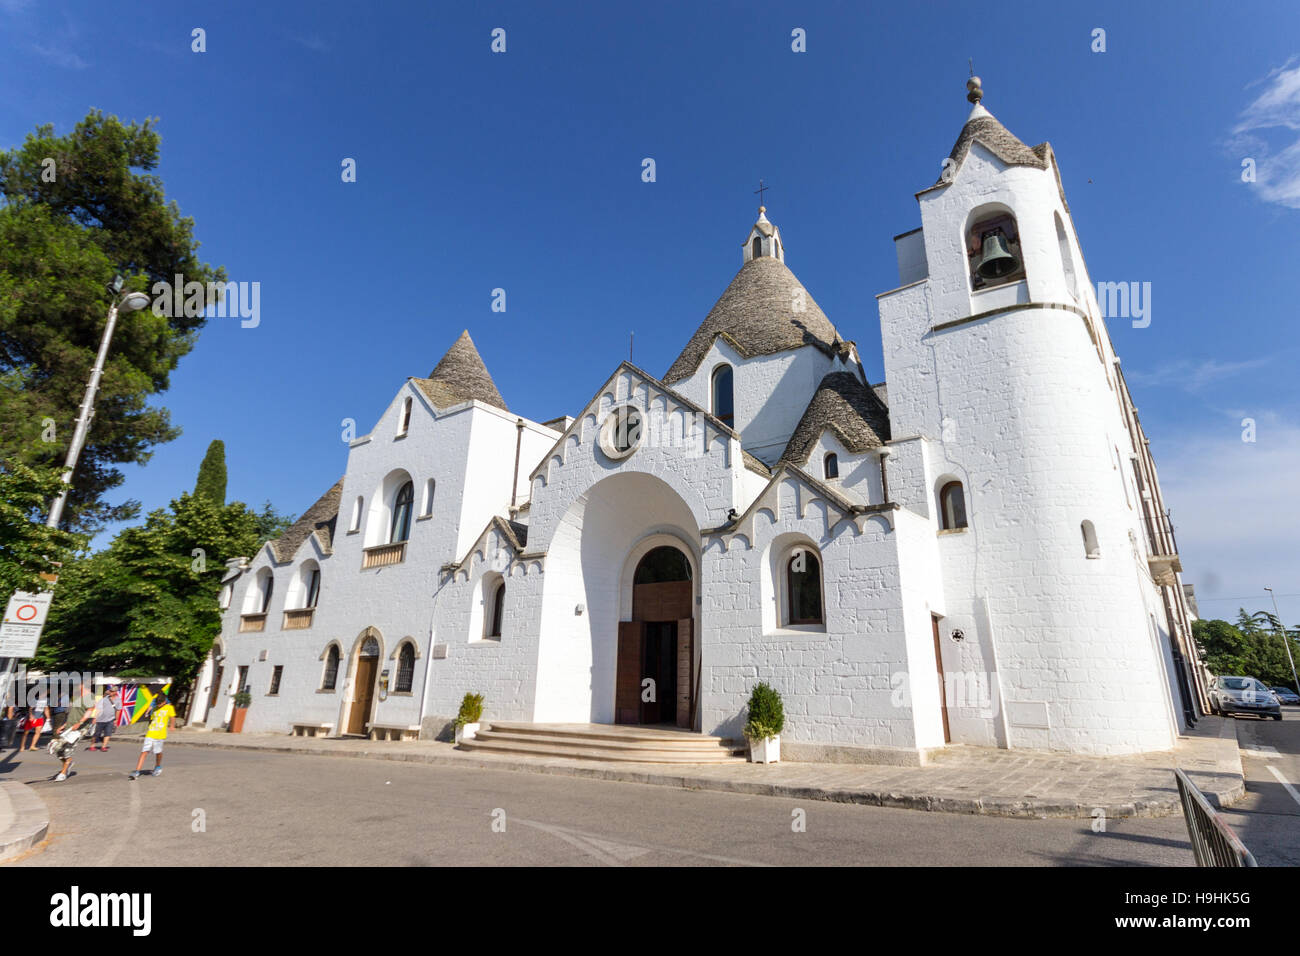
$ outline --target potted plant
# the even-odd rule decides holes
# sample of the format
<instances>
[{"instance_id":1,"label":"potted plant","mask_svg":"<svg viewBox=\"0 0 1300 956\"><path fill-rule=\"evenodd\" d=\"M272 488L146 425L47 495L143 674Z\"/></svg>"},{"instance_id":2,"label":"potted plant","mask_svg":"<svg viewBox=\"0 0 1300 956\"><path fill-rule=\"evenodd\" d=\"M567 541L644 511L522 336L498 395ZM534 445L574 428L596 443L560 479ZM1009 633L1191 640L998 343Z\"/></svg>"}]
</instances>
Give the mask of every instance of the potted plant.
<instances>
[{"instance_id":1,"label":"potted plant","mask_svg":"<svg viewBox=\"0 0 1300 956\"><path fill-rule=\"evenodd\" d=\"M474 739L479 728L483 710L484 694L466 693L463 699L457 716L455 720L455 742L457 746L464 740Z\"/></svg>"},{"instance_id":2,"label":"potted plant","mask_svg":"<svg viewBox=\"0 0 1300 956\"><path fill-rule=\"evenodd\" d=\"M246 715L247 709L251 703L251 695L246 688L233 695L233 709L228 729L230 733L241 733Z\"/></svg>"},{"instance_id":3,"label":"potted plant","mask_svg":"<svg viewBox=\"0 0 1300 956\"><path fill-rule=\"evenodd\" d=\"M760 682L753 688L748 704L748 719L743 731L749 742L751 762L764 764L778 762L780 758L780 734L784 726L784 710L780 694L766 682Z\"/></svg>"}]
</instances>

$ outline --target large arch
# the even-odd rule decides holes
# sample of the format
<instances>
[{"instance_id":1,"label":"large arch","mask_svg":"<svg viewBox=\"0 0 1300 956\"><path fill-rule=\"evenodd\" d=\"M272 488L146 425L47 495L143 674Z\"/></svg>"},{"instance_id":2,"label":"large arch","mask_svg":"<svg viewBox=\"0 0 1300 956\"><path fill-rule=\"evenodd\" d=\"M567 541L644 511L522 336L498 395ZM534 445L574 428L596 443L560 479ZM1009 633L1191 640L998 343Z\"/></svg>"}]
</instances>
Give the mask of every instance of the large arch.
<instances>
[{"instance_id":1,"label":"large arch","mask_svg":"<svg viewBox=\"0 0 1300 956\"><path fill-rule=\"evenodd\" d=\"M682 550L691 564L696 598L700 584L699 525L688 502L662 478L643 472L622 471L601 479L576 498L558 524L547 550L540 628L534 721L614 723L619 623L631 620L632 576L641 557L654 547L668 542ZM698 611L693 622L698 636Z\"/></svg>"}]
</instances>

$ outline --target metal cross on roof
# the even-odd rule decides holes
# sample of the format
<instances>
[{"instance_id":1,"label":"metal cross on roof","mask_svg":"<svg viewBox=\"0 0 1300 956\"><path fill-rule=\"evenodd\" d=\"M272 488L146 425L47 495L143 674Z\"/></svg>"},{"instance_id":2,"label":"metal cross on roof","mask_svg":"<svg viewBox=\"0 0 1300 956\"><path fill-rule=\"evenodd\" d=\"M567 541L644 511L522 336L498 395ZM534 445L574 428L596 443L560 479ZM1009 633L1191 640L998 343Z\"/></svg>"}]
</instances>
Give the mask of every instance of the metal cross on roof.
<instances>
[{"instance_id":1,"label":"metal cross on roof","mask_svg":"<svg viewBox=\"0 0 1300 956\"><path fill-rule=\"evenodd\" d=\"M766 187L762 178L760 178L760 186L758 190L753 191L760 196L760 206L764 206L765 204L763 193L771 187Z\"/></svg>"}]
</instances>

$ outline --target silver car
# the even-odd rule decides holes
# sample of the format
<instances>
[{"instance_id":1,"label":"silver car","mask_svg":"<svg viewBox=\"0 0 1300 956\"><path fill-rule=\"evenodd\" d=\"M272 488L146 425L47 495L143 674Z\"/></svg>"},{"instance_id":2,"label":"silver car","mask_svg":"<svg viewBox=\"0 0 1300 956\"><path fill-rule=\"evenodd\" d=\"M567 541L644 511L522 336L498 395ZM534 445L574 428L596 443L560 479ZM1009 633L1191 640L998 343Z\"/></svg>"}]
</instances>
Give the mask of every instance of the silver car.
<instances>
[{"instance_id":1,"label":"silver car","mask_svg":"<svg viewBox=\"0 0 1300 956\"><path fill-rule=\"evenodd\" d=\"M1239 676L1221 676L1215 678L1210 689L1211 702L1221 715L1248 714L1282 720L1280 700L1273 691L1256 678Z\"/></svg>"},{"instance_id":2,"label":"silver car","mask_svg":"<svg viewBox=\"0 0 1300 956\"><path fill-rule=\"evenodd\" d=\"M1282 705L1300 705L1300 696L1293 690L1289 687L1281 686L1273 686L1272 689Z\"/></svg>"}]
</instances>

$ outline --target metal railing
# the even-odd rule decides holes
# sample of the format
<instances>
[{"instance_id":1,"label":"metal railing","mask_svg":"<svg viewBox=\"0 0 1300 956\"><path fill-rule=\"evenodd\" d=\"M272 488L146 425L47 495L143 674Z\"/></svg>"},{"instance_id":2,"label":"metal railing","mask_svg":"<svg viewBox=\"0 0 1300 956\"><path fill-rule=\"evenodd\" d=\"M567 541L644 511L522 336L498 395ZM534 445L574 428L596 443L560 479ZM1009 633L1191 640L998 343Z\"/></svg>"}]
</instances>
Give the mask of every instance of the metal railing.
<instances>
[{"instance_id":1,"label":"metal railing","mask_svg":"<svg viewBox=\"0 0 1300 956\"><path fill-rule=\"evenodd\" d=\"M1161 514L1148 512L1143 516L1151 552L1154 555L1178 555L1178 551L1172 524L1168 512Z\"/></svg>"},{"instance_id":2,"label":"metal railing","mask_svg":"<svg viewBox=\"0 0 1300 956\"><path fill-rule=\"evenodd\" d=\"M1184 814L1197 865L1203 867L1258 867L1255 858L1181 769L1175 768L1175 774Z\"/></svg>"}]
</instances>

